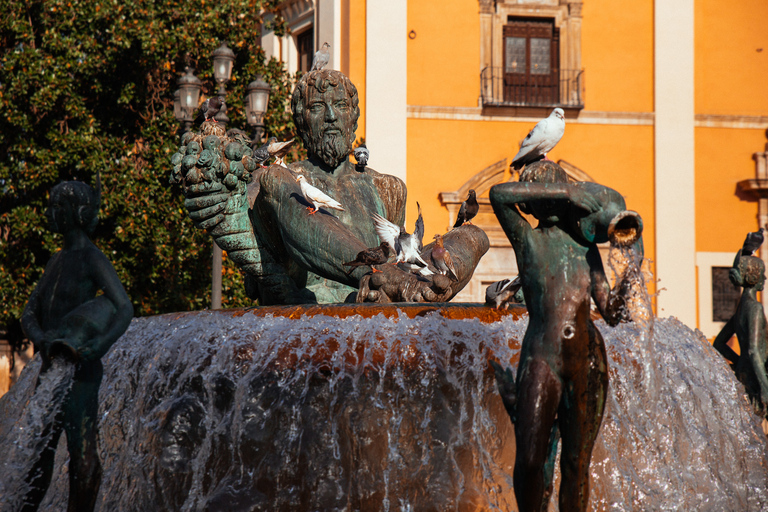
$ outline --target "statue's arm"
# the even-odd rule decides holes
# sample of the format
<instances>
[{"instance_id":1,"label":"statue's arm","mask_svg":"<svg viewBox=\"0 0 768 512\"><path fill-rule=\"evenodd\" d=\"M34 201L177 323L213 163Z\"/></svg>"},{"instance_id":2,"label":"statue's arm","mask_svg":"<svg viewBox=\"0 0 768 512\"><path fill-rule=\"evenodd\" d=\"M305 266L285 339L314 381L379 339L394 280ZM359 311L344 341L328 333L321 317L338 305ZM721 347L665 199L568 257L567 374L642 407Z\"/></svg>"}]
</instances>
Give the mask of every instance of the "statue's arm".
<instances>
[{"instance_id":1,"label":"statue's arm","mask_svg":"<svg viewBox=\"0 0 768 512\"><path fill-rule=\"evenodd\" d=\"M625 279L617 283L612 290L605 274L604 269L597 246L593 245L589 250L587 254L587 260L590 267L590 271L592 286L592 297L598 310L601 315L610 326L615 326L622 321L628 321L629 317L626 307L626 300L625 298L629 291L629 281Z\"/></svg>"},{"instance_id":2,"label":"statue's arm","mask_svg":"<svg viewBox=\"0 0 768 512\"><path fill-rule=\"evenodd\" d=\"M728 346L727 343L735 333L734 323L734 319L732 316L726 323L716 337L712 346L719 352L732 364L736 364L740 356Z\"/></svg>"},{"instance_id":3,"label":"statue's arm","mask_svg":"<svg viewBox=\"0 0 768 512\"><path fill-rule=\"evenodd\" d=\"M497 184L490 189L489 198L495 214L510 241L516 249L524 243L526 238L532 230L531 226L518 210L517 203L525 202L527 191L531 188L526 185L537 185L535 184L513 182L507 183Z\"/></svg>"},{"instance_id":4,"label":"statue's arm","mask_svg":"<svg viewBox=\"0 0 768 512\"><path fill-rule=\"evenodd\" d=\"M765 366L766 358L765 348L766 338L766 322L763 310L762 305L758 303L753 303L749 309L749 315L748 322L749 328L748 332L749 353L750 359L753 369L761 388L761 397L764 405L768 406L768 377Z\"/></svg>"},{"instance_id":5,"label":"statue's arm","mask_svg":"<svg viewBox=\"0 0 768 512\"><path fill-rule=\"evenodd\" d=\"M55 268L57 259L60 257L61 252L56 252L49 260L41 278L38 282L29 298L24 310L20 321L23 330L28 339L31 341L37 350L46 353L51 340L40 324L42 312L42 302L41 291L44 287L46 280L50 278L52 269Z\"/></svg>"},{"instance_id":6,"label":"statue's arm","mask_svg":"<svg viewBox=\"0 0 768 512\"><path fill-rule=\"evenodd\" d=\"M91 264L93 271L93 278L98 288L102 290L105 296L115 308L115 312L109 327L106 331L78 349L83 359L92 360L101 358L128 328L134 313L133 305L111 263L102 252L95 249L92 253Z\"/></svg>"}]
</instances>

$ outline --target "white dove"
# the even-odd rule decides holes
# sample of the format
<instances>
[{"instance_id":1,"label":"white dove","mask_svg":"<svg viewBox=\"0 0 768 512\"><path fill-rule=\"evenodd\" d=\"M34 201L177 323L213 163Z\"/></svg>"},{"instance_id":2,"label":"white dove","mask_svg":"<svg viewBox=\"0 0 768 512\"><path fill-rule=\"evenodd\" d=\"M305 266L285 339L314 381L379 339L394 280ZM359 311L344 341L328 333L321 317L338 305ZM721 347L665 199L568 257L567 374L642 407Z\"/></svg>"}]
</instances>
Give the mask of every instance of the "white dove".
<instances>
[{"instance_id":1,"label":"white dove","mask_svg":"<svg viewBox=\"0 0 768 512\"><path fill-rule=\"evenodd\" d=\"M395 264L402 263L410 270L419 269L419 273L423 275L430 275L434 273L427 268L427 262L423 260L420 254L423 248L422 240L424 231L424 225L420 207L417 202L418 212L418 216L413 234L408 234L404 227L400 227L381 216L375 213L372 216L377 234L382 242L386 242L395 249L396 255Z\"/></svg>"},{"instance_id":2,"label":"white dove","mask_svg":"<svg viewBox=\"0 0 768 512\"><path fill-rule=\"evenodd\" d=\"M516 170L520 169L525 165L541 159L546 158L546 154L553 149L563 136L565 127L564 112L561 108L555 108L548 117L538 122L536 125L520 143L520 149L513 159L511 167Z\"/></svg>"},{"instance_id":3,"label":"white dove","mask_svg":"<svg viewBox=\"0 0 768 512\"><path fill-rule=\"evenodd\" d=\"M317 188L309 184L303 175L299 175L296 180L300 185L302 194L306 200L314 205L314 208L308 206L306 210L310 210L310 215L316 213L321 207L345 211L341 204Z\"/></svg>"}]
</instances>

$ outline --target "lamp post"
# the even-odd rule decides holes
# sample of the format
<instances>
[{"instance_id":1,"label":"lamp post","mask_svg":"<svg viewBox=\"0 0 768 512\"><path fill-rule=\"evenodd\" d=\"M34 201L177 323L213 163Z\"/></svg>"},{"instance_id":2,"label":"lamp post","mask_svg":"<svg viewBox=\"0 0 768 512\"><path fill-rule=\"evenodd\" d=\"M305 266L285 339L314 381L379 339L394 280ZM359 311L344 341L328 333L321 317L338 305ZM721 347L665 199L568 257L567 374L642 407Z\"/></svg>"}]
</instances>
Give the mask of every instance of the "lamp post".
<instances>
[{"instance_id":1,"label":"lamp post","mask_svg":"<svg viewBox=\"0 0 768 512\"><path fill-rule=\"evenodd\" d=\"M262 79L260 75L246 87L247 96L245 104L247 123L255 129L254 136L254 142L260 142L265 130L263 119L264 114L267 110L271 86Z\"/></svg>"},{"instance_id":2,"label":"lamp post","mask_svg":"<svg viewBox=\"0 0 768 512\"><path fill-rule=\"evenodd\" d=\"M230 80L235 56L234 52L227 46L226 42L222 42L221 46L212 52L212 58L214 70L214 78L219 85L218 96L222 103L222 107L215 117L215 120L225 125L230 121L226 113L226 83Z\"/></svg>"},{"instance_id":3,"label":"lamp post","mask_svg":"<svg viewBox=\"0 0 768 512\"><path fill-rule=\"evenodd\" d=\"M197 108L202 84L201 80L194 75L194 69L186 66L184 75L178 79L178 84L179 88L174 94L174 115L177 120L183 124L183 131L186 132L190 130L194 119L194 112Z\"/></svg>"},{"instance_id":4,"label":"lamp post","mask_svg":"<svg viewBox=\"0 0 768 512\"><path fill-rule=\"evenodd\" d=\"M194 118L194 113L198 106L202 83L194 74L192 68L187 67L184 74L178 81L179 88L174 94L174 117L183 124L183 131L187 133L191 129ZM265 131L263 116L267 109L271 86L258 75L256 79L247 86L246 111L246 118L249 125L255 128L255 139L259 142ZM234 52L223 42L211 55L213 63L214 78L219 86L217 95L222 102L222 106L214 119L225 127L229 120L226 114L226 84L230 80L235 56ZM211 309L220 309L222 301L222 265L223 255L221 249L214 241L212 259L212 286Z\"/></svg>"}]
</instances>

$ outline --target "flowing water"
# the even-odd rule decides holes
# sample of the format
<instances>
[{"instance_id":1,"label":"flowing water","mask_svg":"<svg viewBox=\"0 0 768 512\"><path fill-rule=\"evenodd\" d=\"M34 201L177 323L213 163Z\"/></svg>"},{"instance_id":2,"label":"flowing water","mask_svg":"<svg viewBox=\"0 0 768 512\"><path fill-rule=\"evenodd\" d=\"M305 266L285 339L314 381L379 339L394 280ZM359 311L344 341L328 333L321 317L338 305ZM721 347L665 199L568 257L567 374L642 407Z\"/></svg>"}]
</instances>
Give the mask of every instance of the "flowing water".
<instances>
[{"instance_id":1,"label":"flowing water","mask_svg":"<svg viewBox=\"0 0 768 512\"><path fill-rule=\"evenodd\" d=\"M104 472L97 511L365 510L378 511L516 510L512 482L515 436L497 393L489 356L515 365L528 318L518 313L485 323L477 319L447 319L435 311L411 318L402 312L387 316L280 315L224 312L203 312L136 319L104 359L105 375L101 390L100 445ZM765 510L768 506L768 455L765 437L732 371L701 334L672 319L657 319L649 339L641 321L611 328L598 321L609 354L610 388L605 416L592 459L592 505L594 510ZM57 474L40 510L66 510L66 446L62 443L57 454ZM0 401L0 411L17 411L31 393L35 378L26 377ZM22 441L24 434L0 421L0 441L5 447ZM645 367L655 369L654 393L648 393ZM550 510L557 510L555 495Z\"/></svg>"}]
</instances>

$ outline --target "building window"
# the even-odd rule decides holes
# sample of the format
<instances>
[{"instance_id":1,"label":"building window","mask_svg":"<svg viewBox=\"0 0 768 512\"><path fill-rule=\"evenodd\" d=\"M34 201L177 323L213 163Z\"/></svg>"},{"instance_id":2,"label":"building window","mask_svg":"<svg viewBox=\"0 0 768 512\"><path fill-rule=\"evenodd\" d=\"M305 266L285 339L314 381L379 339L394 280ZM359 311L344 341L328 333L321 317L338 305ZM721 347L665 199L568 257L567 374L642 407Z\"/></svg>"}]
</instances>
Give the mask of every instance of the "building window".
<instances>
[{"instance_id":1,"label":"building window","mask_svg":"<svg viewBox=\"0 0 768 512\"><path fill-rule=\"evenodd\" d=\"M314 30L311 28L296 36L296 42L298 57L298 71L307 72L310 70L314 54Z\"/></svg>"},{"instance_id":2,"label":"building window","mask_svg":"<svg viewBox=\"0 0 768 512\"><path fill-rule=\"evenodd\" d=\"M533 0L480 0L481 32L481 102L483 107L503 106L508 107L546 107L583 108L582 88L583 80L580 51L581 19L581 2L561 1L555 5L549 5Z\"/></svg>"},{"instance_id":3,"label":"building window","mask_svg":"<svg viewBox=\"0 0 768 512\"><path fill-rule=\"evenodd\" d=\"M505 102L517 104L546 105L559 103L559 50L558 31L554 25L554 20L532 20L510 19L508 24L504 26L504 56L503 97Z\"/></svg>"},{"instance_id":4,"label":"building window","mask_svg":"<svg viewBox=\"0 0 768 512\"><path fill-rule=\"evenodd\" d=\"M732 267L712 267L712 317L714 322L727 322L735 313L741 294L741 289L733 284L729 278L729 272Z\"/></svg>"}]
</instances>

